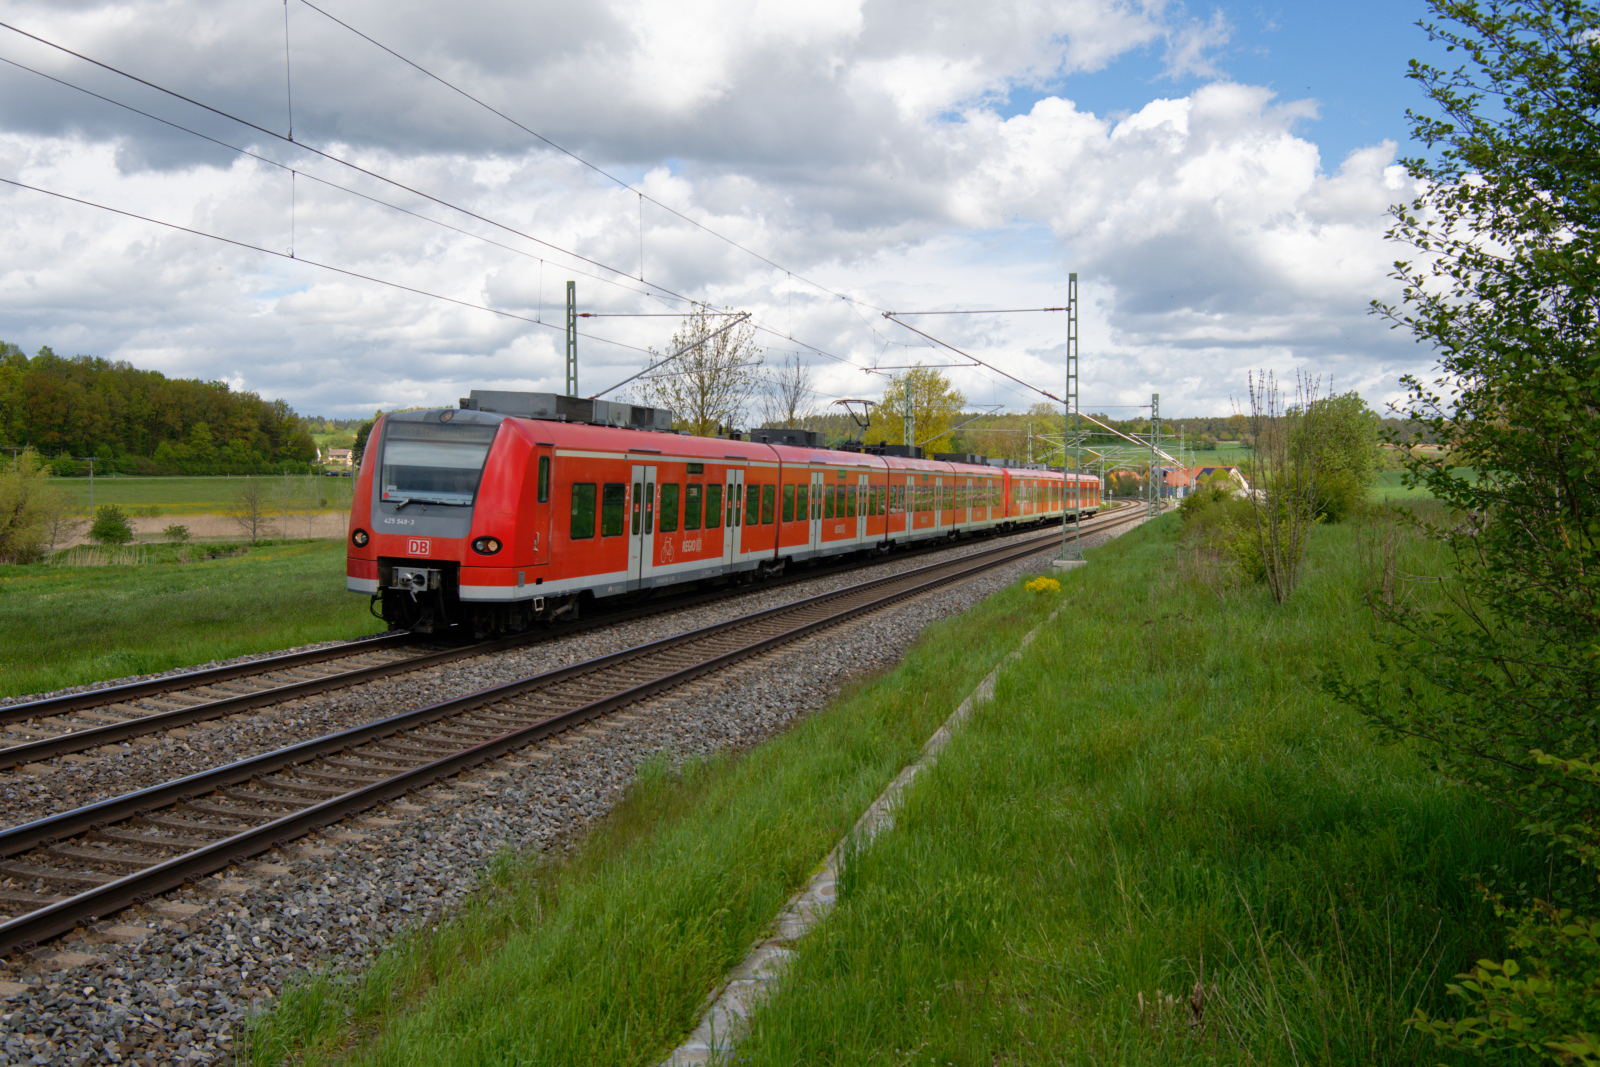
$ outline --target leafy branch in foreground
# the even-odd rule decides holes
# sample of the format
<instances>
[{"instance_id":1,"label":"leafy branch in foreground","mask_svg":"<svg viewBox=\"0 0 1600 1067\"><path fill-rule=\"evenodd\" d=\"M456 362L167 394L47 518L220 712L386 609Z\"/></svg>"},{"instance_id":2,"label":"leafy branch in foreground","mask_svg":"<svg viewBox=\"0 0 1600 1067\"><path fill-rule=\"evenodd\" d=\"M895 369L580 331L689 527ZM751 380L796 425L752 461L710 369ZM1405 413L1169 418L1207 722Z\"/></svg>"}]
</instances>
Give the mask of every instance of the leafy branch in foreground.
<instances>
[{"instance_id":1,"label":"leafy branch in foreground","mask_svg":"<svg viewBox=\"0 0 1600 1067\"><path fill-rule=\"evenodd\" d=\"M1415 135L1433 155L1404 161L1422 191L1412 203L1396 206L1389 236L1417 253L1394 266L1403 301L1375 309L1438 353L1438 376L1429 383L1408 376L1406 410L1444 450L1438 457L1410 456L1407 477L1452 507L1460 522L1424 530L1447 543L1453 558L1450 610L1424 612L1374 602L1389 627L1384 668L1372 683L1333 682L1333 691L1362 710L1389 736L1419 739L1439 770L1518 813L1559 859L1548 884L1504 906L1514 923L1513 945L1530 953L1533 967L1486 963L1458 986L1475 1013L1431 1028L1495 1058L1531 1048L1561 1062L1582 1061L1587 1020L1560 991L1600 980L1600 957L1581 948L1600 906L1592 861L1600 816L1600 779L1577 769L1600 750L1600 353L1600 123L1600 14L1578 0L1430 0L1440 22L1423 28L1469 62L1450 72L1414 61L1410 70L1441 114L1412 117ZM1544 967L1549 985L1517 980Z\"/></svg>"}]
</instances>

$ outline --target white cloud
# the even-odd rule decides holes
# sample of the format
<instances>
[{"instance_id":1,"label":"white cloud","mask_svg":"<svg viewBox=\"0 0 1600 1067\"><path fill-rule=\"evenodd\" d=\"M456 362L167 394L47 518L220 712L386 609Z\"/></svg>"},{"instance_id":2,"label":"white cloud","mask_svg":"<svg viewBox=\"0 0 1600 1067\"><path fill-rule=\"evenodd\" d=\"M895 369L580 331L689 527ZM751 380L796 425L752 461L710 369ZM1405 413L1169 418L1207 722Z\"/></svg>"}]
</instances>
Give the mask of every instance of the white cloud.
<instances>
[{"instance_id":1,"label":"white cloud","mask_svg":"<svg viewBox=\"0 0 1600 1067\"><path fill-rule=\"evenodd\" d=\"M649 195L796 272L880 307L1059 304L1068 269L1083 276L1085 405L1122 403L1161 390L1168 411L1224 408L1249 366L1325 365L1377 396L1418 354L1364 315L1367 300L1385 294L1384 208L1411 193L1387 143L1353 153L1331 174L1304 133L1316 108L1222 81L1111 121L1055 96L1007 119L986 104L1010 88L1098 69L1127 51L1167 40L1170 63L1197 64L1227 40L1225 21L1179 22L1156 5L1028 0L985 6L881 0L738 4L475 5L462 9L353 0L335 12L641 186ZM294 4L296 137L617 269L614 274L0 35L0 52L259 150L301 169L511 246L499 249L306 180L296 181L295 255L557 324L567 279L576 277L585 310L662 312L682 307L626 275L644 277L677 293L754 310L764 324L859 364L928 354L916 338L647 203L554 153ZM0 340L127 359L168 373L230 379L320 414L453 399L475 386L559 389L563 377L559 332L0 187ZM0 73L0 174L278 251L290 245L289 179L281 170L227 154L16 71ZM282 129L281 26L242 2L51 6L0 1L5 18ZM1056 320L974 318L935 321L939 333L1032 382L1058 379L1062 344ZM588 339L579 344L585 388L604 386L639 368L639 353ZM662 344L673 319L588 319L583 331L641 347ZM874 395L882 379L815 355L820 387L835 395ZM972 399L1024 407L1033 399L984 375L959 374Z\"/></svg>"}]
</instances>

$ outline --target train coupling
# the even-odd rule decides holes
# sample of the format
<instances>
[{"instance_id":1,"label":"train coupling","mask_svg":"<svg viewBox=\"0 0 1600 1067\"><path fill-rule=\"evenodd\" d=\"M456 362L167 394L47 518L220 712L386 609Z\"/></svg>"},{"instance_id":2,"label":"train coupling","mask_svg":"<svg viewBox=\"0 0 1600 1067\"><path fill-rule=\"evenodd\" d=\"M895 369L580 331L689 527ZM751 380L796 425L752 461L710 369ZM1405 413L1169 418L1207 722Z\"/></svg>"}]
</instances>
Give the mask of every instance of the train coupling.
<instances>
[{"instance_id":1,"label":"train coupling","mask_svg":"<svg viewBox=\"0 0 1600 1067\"><path fill-rule=\"evenodd\" d=\"M416 594L431 590L439 590L442 586L442 573L436 569L398 566L393 569L391 588Z\"/></svg>"}]
</instances>

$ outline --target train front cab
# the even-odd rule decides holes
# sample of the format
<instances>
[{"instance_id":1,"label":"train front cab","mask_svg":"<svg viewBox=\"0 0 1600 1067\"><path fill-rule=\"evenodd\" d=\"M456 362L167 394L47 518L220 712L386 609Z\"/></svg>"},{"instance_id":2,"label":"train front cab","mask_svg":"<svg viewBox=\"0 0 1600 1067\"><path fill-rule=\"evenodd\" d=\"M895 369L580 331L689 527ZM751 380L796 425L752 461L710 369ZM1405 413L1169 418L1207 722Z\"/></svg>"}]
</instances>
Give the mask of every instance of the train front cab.
<instances>
[{"instance_id":1,"label":"train front cab","mask_svg":"<svg viewBox=\"0 0 1600 1067\"><path fill-rule=\"evenodd\" d=\"M501 436L504 415L447 409L397 413L382 417L371 431L354 491L347 554L347 589L371 595L389 625L428 633L468 619L475 610L464 602L478 599L481 572L495 573L497 586L509 583L509 573L516 569L518 585L541 553L548 561L548 545L509 529L516 514L532 516L533 508L521 510L506 498L522 487L522 468L533 451Z\"/></svg>"}]
</instances>

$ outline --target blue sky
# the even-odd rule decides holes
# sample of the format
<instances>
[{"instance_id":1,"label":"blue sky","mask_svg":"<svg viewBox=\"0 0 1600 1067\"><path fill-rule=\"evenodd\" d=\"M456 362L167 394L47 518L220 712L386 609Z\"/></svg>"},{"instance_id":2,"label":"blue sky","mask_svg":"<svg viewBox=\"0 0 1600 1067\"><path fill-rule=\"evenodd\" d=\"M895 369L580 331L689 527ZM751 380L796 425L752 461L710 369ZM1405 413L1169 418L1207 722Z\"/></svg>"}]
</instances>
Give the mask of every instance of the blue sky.
<instances>
[{"instance_id":1,"label":"blue sky","mask_svg":"<svg viewBox=\"0 0 1600 1067\"><path fill-rule=\"evenodd\" d=\"M1432 56L1437 65L1447 56L1415 24L1428 14L1422 0L1349 0L1343 3L1313 2L1221 5L1189 8L1189 17L1207 24L1219 11L1228 28L1228 43L1207 53L1216 73L1234 81L1273 88L1282 100L1314 99L1320 104L1320 118L1297 131L1320 147L1323 167L1335 170L1348 151L1390 139L1399 143L1402 155L1414 152L1404 111L1424 105L1421 88L1405 76L1409 59ZM1057 95L1101 116L1136 111L1155 97L1180 97L1217 78L1190 74L1169 78L1164 46L1157 44L1125 54L1100 71L1068 76L1038 89L1018 89L997 109L1006 116L1027 112L1040 98Z\"/></svg>"},{"instance_id":2,"label":"blue sky","mask_svg":"<svg viewBox=\"0 0 1600 1067\"><path fill-rule=\"evenodd\" d=\"M736 0L467 0L448 7L416 0L333 0L340 17L513 113L530 127L612 169L682 215L647 206L427 81L293 1L296 142L324 147L551 244L481 242L305 179L350 183L478 234L486 222L402 197L353 173L24 41L0 39L0 54L281 158L299 171L293 263L30 192L0 188L0 340L122 359L173 375L223 379L329 416L448 401L472 388L560 389L565 365L560 334L524 320L550 316L568 277L596 310L659 313L688 306L551 250L554 244L633 275L642 235L652 285L752 313L784 343L808 352L823 399L882 387L861 369L884 358L885 338L916 344L869 309L1056 306L1070 270L1083 277L1084 395L1105 408L1162 395L1173 413L1225 413L1254 370L1323 372L1380 403L1431 356L1367 313L1373 299L1394 299L1386 212L1416 191L1383 152L1349 153L1393 141L1408 153L1406 109L1425 103L1406 62L1429 53L1422 0L1139 6L1132 0L834 0L773 4ZM0 176L250 245L288 247L288 181L282 171L242 160L14 69L0 69ZM274 124L283 113L282 6L247 0L0 0L3 19L222 108ZM970 317L940 323L940 334L1028 381L1058 382L1063 348L1052 316ZM631 376L676 327L672 318L613 319L583 351L583 381L604 384ZM1031 398L957 371L958 385L976 400L1025 406ZM1034 84L1038 71L1078 70L1101 57L1102 68ZM751 255L688 224L685 215L761 254ZM392 284L315 271L309 259ZM1275 107L1314 100L1319 115Z\"/></svg>"}]
</instances>

